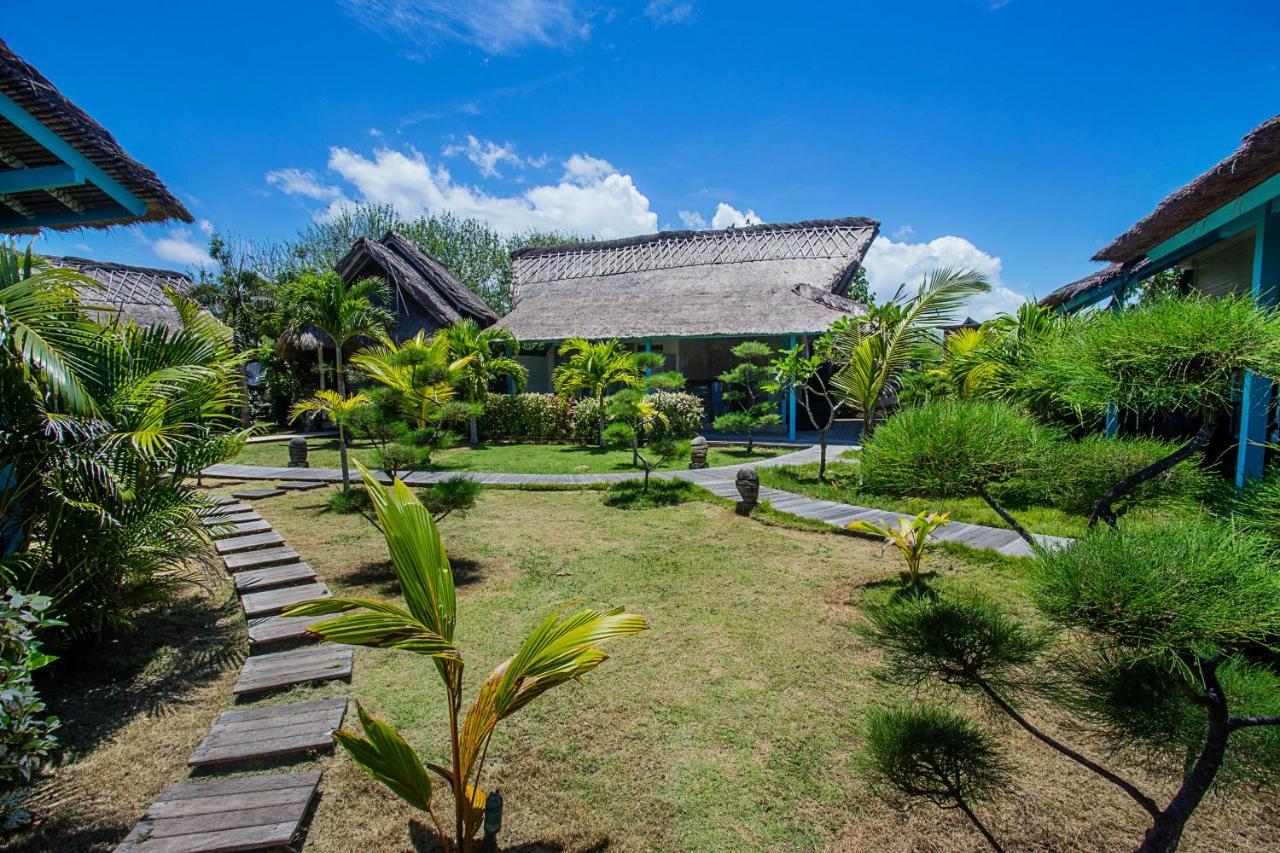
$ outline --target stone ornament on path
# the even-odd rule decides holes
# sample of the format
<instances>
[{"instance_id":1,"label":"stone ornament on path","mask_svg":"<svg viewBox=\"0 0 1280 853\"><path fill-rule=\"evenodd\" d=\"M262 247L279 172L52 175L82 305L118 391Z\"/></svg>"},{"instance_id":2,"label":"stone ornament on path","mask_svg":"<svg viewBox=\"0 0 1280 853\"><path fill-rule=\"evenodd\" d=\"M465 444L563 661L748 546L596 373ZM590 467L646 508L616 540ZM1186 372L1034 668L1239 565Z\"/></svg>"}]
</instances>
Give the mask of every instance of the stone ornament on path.
<instances>
[{"instance_id":1,"label":"stone ornament on path","mask_svg":"<svg viewBox=\"0 0 1280 853\"><path fill-rule=\"evenodd\" d=\"M691 459L689 467L692 470L704 469L708 467L707 461L709 446L707 440L701 436L696 436L691 443Z\"/></svg>"},{"instance_id":2,"label":"stone ornament on path","mask_svg":"<svg viewBox=\"0 0 1280 853\"><path fill-rule=\"evenodd\" d=\"M289 445L289 460L288 467L293 468L308 468L308 444L306 438L299 436L290 440Z\"/></svg>"},{"instance_id":3,"label":"stone ornament on path","mask_svg":"<svg viewBox=\"0 0 1280 853\"><path fill-rule=\"evenodd\" d=\"M735 484L741 498L736 507L738 513L742 515L749 515L758 503L760 486L759 477L754 468L750 466L746 466L738 470L735 480Z\"/></svg>"}]
</instances>

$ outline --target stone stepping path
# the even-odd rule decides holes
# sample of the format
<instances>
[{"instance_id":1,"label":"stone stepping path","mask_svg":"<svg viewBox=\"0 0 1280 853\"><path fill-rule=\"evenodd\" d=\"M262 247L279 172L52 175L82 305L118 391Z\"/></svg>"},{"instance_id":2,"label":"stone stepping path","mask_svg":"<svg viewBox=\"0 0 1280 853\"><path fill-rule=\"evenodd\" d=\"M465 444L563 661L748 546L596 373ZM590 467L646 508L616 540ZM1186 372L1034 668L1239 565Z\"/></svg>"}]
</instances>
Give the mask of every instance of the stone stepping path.
<instances>
[{"instance_id":1,"label":"stone stepping path","mask_svg":"<svg viewBox=\"0 0 1280 853\"><path fill-rule=\"evenodd\" d=\"M228 555L224 557L224 563L232 573L246 569L261 568L286 563L297 562L300 558L298 552L288 547L276 547Z\"/></svg>"},{"instance_id":2,"label":"stone stepping path","mask_svg":"<svg viewBox=\"0 0 1280 853\"><path fill-rule=\"evenodd\" d=\"M188 766L199 767L333 749L332 731L341 727L347 707L346 697L280 706L271 706L223 712L188 762Z\"/></svg>"},{"instance_id":3,"label":"stone stepping path","mask_svg":"<svg viewBox=\"0 0 1280 853\"><path fill-rule=\"evenodd\" d=\"M116 850L120 853L216 853L220 851L241 851L286 846L292 841L316 793L322 771L251 776L171 785L159 797Z\"/></svg>"},{"instance_id":4,"label":"stone stepping path","mask_svg":"<svg viewBox=\"0 0 1280 853\"><path fill-rule=\"evenodd\" d=\"M199 513L203 518L217 518L240 513L248 513L253 512L253 507L249 504L241 502L234 502L232 503L220 505L208 510L204 510Z\"/></svg>"},{"instance_id":5,"label":"stone stepping path","mask_svg":"<svg viewBox=\"0 0 1280 853\"><path fill-rule=\"evenodd\" d=\"M233 497L248 500L267 498L284 494L284 491L275 487L255 487L231 493Z\"/></svg>"},{"instance_id":6,"label":"stone stepping path","mask_svg":"<svg viewBox=\"0 0 1280 853\"><path fill-rule=\"evenodd\" d=\"M225 529L213 534L215 538L225 538L263 532L270 532L272 528L269 523L264 520L246 520L248 521L226 522Z\"/></svg>"},{"instance_id":7,"label":"stone stepping path","mask_svg":"<svg viewBox=\"0 0 1280 853\"><path fill-rule=\"evenodd\" d=\"M309 639L305 629L319 621L324 617L293 617L274 616L249 620L248 639L252 650L275 644L304 639Z\"/></svg>"},{"instance_id":8,"label":"stone stepping path","mask_svg":"<svg viewBox=\"0 0 1280 853\"><path fill-rule=\"evenodd\" d=\"M254 512L241 512L232 514L201 517L201 524L206 527L211 527L225 525L259 521L263 520L261 516Z\"/></svg>"},{"instance_id":9,"label":"stone stepping path","mask_svg":"<svg viewBox=\"0 0 1280 853\"><path fill-rule=\"evenodd\" d=\"M238 592L255 592L293 583L314 581L317 576L309 564L300 562L239 572L234 575L234 582Z\"/></svg>"},{"instance_id":10,"label":"stone stepping path","mask_svg":"<svg viewBox=\"0 0 1280 853\"><path fill-rule=\"evenodd\" d=\"M232 691L237 696L263 692L299 684L339 679L350 679L353 665L351 648L343 646L322 645L302 649L251 656L246 659L239 678Z\"/></svg>"},{"instance_id":11,"label":"stone stepping path","mask_svg":"<svg viewBox=\"0 0 1280 853\"><path fill-rule=\"evenodd\" d=\"M276 484L276 488L287 491L308 491L316 489L323 488L326 484L322 482L289 481Z\"/></svg>"},{"instance_id":12,"label":"stone stepping path","mask_svg":"<svg viewBox=\"0 0 1280 853\"><path fill-rule=\"evenodd\" d=\"M225 538L215 543L216 552L221 555L232 554L263 549L269 547L283 545L284 539L280 534L273 532L265 532L247 535Z\"/></svg>"},{"instance_id":13,"label":"stone stepping path","mask_svg":"<svg viewBox=\"0 0 1280 853\"><path fill-rule=\"evenodd\" d=\"M310 583L308 584L281 587L258 592L250 592L241 596L241 601L247 617L274 615L289 606L314 599L332 597L324 583Z\"/></svg>"}]
</instances>

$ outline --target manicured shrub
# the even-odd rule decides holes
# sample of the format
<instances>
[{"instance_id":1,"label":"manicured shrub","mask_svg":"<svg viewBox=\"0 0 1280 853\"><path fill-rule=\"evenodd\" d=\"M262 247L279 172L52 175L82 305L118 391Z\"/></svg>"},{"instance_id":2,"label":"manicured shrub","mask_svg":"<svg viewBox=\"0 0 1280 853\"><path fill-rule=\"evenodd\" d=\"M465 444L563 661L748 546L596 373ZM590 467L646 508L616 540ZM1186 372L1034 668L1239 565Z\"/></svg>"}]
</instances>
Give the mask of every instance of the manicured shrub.
<instances>
[{"instance_id":1,"label":"manicured shrub","mask_svg":"<svg viewBox=\"0 0 1280 853\"><path fill-rule=\"evenodd\" d=\"M1263 479L1251 483L1238 493L1233 508L1236 517L1242 525L1269 538L1274 547L1280 547L1280 466L1274 465L1269 467Z\"/></svg>"},{"instance_id":2,"label":"manicured shrub","mask_svg":"<svg viewBox=\"0 0 1280 853\"><path fill-rule=\"evenodd\" d=\"M489 393L479 424L481 435L486 440L528 440L544 442L569 440L571 433L571 416L574 402L554 394L525 393L517 394Z\"/></svg>"},{"instance_id":3,"label":"manicured shrub","mask_svg":"<svg viewBox=\"0 0 1280 853\"><path fill-rule=\"evenodd\" d=\"M1095 434L1078 441L1063 441L1047 447L1048 458L1038 482L1029 486L1034 498L1071 513L1088 514L1117 481L1173 453L1180 445L1149 438L1109 438ZM1183 499L1192 501L1206 497L1214 488L1213 476L1202 468L1202 456L1198 453L1145 482L1125 497L1125 503L1130 506L1143 502L1160 499Z\"/></svg>"},{"instance_id":4,"label":"manicured shrub","mask_svg":"<svg viewBox=\"0 0 1280 853\"><path fill-rule=\"evenodd\" d=\"M465 515L472 509L482 489L480 483L462 476L455 476L420 489L417 493L419 500L437 523L450 514Z\"/></svg>"},{"instance_id":5,"label":"manicured shrub","mask_svg":"<svg viewBox=\"0 0 1280 853\"><path fill-rule=\"evenodd\" d=\"M23 595L11 589L0 598L0 823L6 831L29 821L29 815L19 805L29 793L29 787L57 744L53 733L59 726L58 718L44 714L45 708L32 683L32 673L54 659L41 651L37 633L40 629L63 624L45 616L50 603L48 597Z\"/></svg>"},{"instance_id":6,"label":"manicured shrub","mask_svg":"<svg viewBox=\"0 0 1280 853\"><path fill-rule=\"evenodd\" d=\"M699 431L703 423L704 411L701 399L689 393L658 390L650 394L650 400L658 411L665 417L667 423L658 425L653 434L681 440L693 438Z\"/></svg>"}]
</instances>

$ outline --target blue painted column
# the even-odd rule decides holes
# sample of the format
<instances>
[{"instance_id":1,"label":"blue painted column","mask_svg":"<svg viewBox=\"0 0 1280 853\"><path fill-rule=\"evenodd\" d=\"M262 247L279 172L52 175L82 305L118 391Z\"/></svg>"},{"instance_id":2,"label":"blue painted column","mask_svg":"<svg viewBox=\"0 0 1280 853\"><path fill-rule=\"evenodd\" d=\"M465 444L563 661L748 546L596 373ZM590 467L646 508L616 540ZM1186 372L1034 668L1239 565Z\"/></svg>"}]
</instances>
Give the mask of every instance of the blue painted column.
<instances>
[{"instance_id":1,"label":"blue painted column","mask_svg":"<svg viewBox=\"0 0 1280 853\"><path fill-rule=\"evenodd\" d=\"M1273 396L1273 382L1247 372L1243 381L1238 442L1236 484L1241 487L1248 481L1262 477L1265 458L1266 427ZM1280 211L1274 201L1260 218L1256 228L1251 289L1253 299L1257 304L1275 309L1277 302L1277 294L1280 290Z\"/></svg>"},{"instance_id":2,"label":"blue painted column","mask_svg":"<svg viewBox=\"0 0 1280 853\"><path fill-rule=\"evenodd\" d=\"M796 396L794 384L788 390L787 416L788 424L788 437L790 441L795 441L797 432L796 425ZM794 349L796 345L796 338L793 334L789 340L789 347Z\"/></svg>"},{"instance_id":3,"label":"blue painted column","mask_svg":"<svg viewBox=\"0 0 1280 853\"><path fill-rule=\"evenodd\" d=\"M1106 408L1105 419L1105 437L1114 438L1118 435L1119 421L1118 407L1113 403L1109 403ZM1123 302L1125 293L1125 284L1121 283L1117 288L1107 310L1119 311Z\"/></svg>"},{"instance_id":4,"label":"blue painted column","mask_svg":"<svg viewBox=\"0 0 1280 853\"><path fill-rule=\"evenodd\" d=\"M652 352L652 342L651 338L645 338L645 351L647 354ZM652 369L650 366L646 366L645 374L647 380L652 374Z\"/></svg>"}]
</instances>

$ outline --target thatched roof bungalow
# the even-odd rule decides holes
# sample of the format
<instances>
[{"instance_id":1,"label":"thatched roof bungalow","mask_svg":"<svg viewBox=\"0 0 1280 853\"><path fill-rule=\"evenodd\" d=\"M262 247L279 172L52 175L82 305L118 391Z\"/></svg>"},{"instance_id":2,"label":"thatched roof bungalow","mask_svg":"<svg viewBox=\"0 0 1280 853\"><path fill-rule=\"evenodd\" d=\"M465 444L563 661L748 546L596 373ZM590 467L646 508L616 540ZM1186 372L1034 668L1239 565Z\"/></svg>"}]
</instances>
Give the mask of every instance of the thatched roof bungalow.
<instances>
[{"instance_id":1,"label":"thatched roof bungalow","mask_svg":"<svg viewBox=\"0 0 1280 853\"><path fill-rule=\"evenodd\" d=\"M69 229L172 220L192 223L193 217L151 170L128 155L113 136L0 40L0 233L32 233L42 228Z\"/></svg>"},{"instance_id":2,"label":"thatched roof bungalow","mask_svg":"<svg viewBox=\"0 0 1280 853\"><path fill-rule=\"evenodd\" d=\"M397 340L409 339L420 330L431 332L464 319L473 319L483 327L491 326L499 317L444 265L395 231L390 231L378 241L361 237L337 264L337 271L348 283L368 277L378 277L387 282L391 291L391 310L396 317L393 335Z\"/></svg>"},{"instance_id":3,"label":"thatched roof bungalow","mask_svg":"<svg viewBox=\"0 0 1280 853\"><path fill-rule=\"evenodd\" d=\"M51 265L75 270L100 284L100 289L86 289L81 296L84 306L92 306L89 313L103 322L120 321L132 321L145 326L163 325L173 329L180 328L181 321L172 303L165 294L166 287L186 296L194 286L191 278L183 273L171 270L134 266L75 257L46 257Z\"/></svg>"},{"instance_id":4,"label":"thatched roof bungalow","mask_svg":"<svg viewBox=\"0 0 1280 853\"><path fill-rule=\"evenodd\" d=\"M1275 307L1280 289L1280 116L1272 117L1246 135L1234 153L1160 202L1154 210L1094 255L1093 260L1109 263L1109 267L1052 292L1041 303L1074 312L1111 298L1118 305L1131 285L1156 273L1175 268L1181 270L1180 285L1208 296L1245 295L1264 305ZM1235 444L1237 483L1260 476L1279 432L1272 404L1275 394L1273 384L1252 376L1245 377L1239 405L1229 426L1229 443Z\"/></svg>"},{"instance_id":5,"label":"thatched roof bungalow","mask_svg":"<svg viewBox=\"0 0 1280 853\"><path fill-rule=\"evenodd\" d=\"M824 332L837 318L865 313L866 307L844 296L880 226L875 220L860 217L700 231L672 231L618 240L526 249L513 253L513 310L498 322L527 345L522 360L529 369L531 390L550 390L557 344L568 337L595 339L618 338L665 356L669 367L686 375L690 391L702 395L709 419L721 410L719 374L734 365L729 349L744 339L762 339L776 347L792 345ZM796 427L794 415L785 404L782 411L792 434Z\"/></svg>"}]
</instances>

